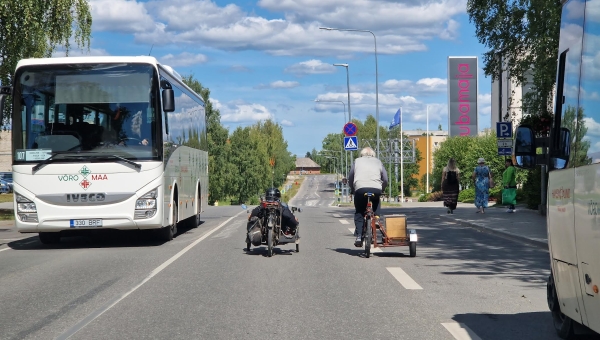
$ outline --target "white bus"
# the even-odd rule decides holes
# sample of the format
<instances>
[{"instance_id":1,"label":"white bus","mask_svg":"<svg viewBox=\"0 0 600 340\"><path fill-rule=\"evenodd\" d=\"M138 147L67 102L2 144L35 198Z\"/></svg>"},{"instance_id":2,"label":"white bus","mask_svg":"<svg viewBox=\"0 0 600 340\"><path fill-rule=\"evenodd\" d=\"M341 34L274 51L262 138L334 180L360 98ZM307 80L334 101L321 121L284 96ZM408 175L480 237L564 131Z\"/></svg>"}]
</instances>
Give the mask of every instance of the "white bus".
<instances>
[{"instance_id":1,"label":"white bus","mask_svg":"<svg viewBox=\"0 0 600 340\"><path fill-rule=\"evenodd\" d=\"M557 333L564 339L572 338L574 333L600 333L600 111L600 66L599 62L600 50L600 10L600 0L572 1L563 1L561 21L555 107L554 118L549 140L537 138L530 126L520 126L517 130L515 140L515 160L518 166L531 168L537 164L545 164L548 170L547 201L547 225L551 272L547 285L548 304ZM535 155L538 146L548 147L546 156Z\"/></svg>"},{"instance_id":2,"label":"white bus","mask_svg":"<svg viewBox=\"0 0 600 340\"><path fill-rule=\"evenodd\" d=\"M177 223L185 221L195 228L200 222L200 215L208 200L208 156L204 101L183 83L181 77L172 68L158 63L154 57L90 57L27 59L18 63L11 88L3 87L1 94L12 94L12 152L16 226L21 233L38 233L42 244L56 243L71 231L107 229L154 229L162 240L169 241L177 231Z\"/></svg>"}]
</instances>

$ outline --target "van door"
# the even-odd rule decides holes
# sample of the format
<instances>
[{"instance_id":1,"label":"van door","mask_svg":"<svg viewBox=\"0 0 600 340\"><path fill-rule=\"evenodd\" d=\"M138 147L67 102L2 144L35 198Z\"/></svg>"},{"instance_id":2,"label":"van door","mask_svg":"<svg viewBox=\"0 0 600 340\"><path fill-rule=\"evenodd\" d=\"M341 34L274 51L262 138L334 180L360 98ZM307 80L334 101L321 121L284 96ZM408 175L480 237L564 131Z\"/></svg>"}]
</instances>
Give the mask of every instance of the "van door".
<instances>
[{"instance_id":1,"label":"van door","mask_svg":"<svg viewBox=\"0 0 600 340\"><path fill-rule=\"evenodd\" d=\"M600 163L576 168L575 189L575 231L577 254L579 262L579 280L583 303L584 323L596 332L600 332L600 295L598 291L600 287L600 183L597 183L596 178L600 178Z\"/></svg>"}]
</instances>

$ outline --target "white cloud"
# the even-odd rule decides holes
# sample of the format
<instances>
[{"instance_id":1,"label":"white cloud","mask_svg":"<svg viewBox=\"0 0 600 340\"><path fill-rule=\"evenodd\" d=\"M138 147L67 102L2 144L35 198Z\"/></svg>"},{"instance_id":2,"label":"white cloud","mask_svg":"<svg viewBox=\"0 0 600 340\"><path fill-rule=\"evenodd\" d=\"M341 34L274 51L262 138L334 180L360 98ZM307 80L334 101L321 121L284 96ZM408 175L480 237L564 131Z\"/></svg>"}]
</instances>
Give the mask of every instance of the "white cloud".
<instances>
[{"instance_id":1,"label":"white cloud","mask_svg":"<svg viewBox=\"0 0 600 340\"><path fill-rule=\"evenodd\" d=\"M459 32L460 25L457 21L450 19L447 23L447 25L445 29L439 35L441 39L448 40L452 40L456 38L459 34L458 30Z\"/></svg>"},{"instance_id":2,"label":"white cloud","mask_svg":"<svg viewBox=\"0 0 600 340\"><path fill-rule=\"evenodd\" d=\"M589 136L600 137L600 123L596 122L593 118L587 117L582 120L585 122L585 125L588 130L586 135Z\"/></svg>"},{"instance_id":3,"label":"white cloud","mask_svg":"<svg viewBox=\"0 0 600 340\"><path fill-rule=\"evenodd\" d=\"M292 127L294 126L293 122L292 122L288 120L282 120L281 123L282 126Z\"/></svg>"},{"instance_id":4,"label":"white cloud","mask_svg":"<svg viewBox=\"0 0 600 340\"><path fill-rule=\"evenodd\" d=\"M260 89L289 89L294 88L300 86L300 83L295 81L283 81L279 80L271 83L267 85L262 84L255 87L255 88Z\"/></svg>"},{"instance_id":5,"label":"white cloud","mask_svg":"<svg viewBox=\"0 0 600 340\"><path fill-rule=\"evenodd\" d=\"M396 93L400 92L414 95L437 94L447 91L447 80L439 78L424 78L415 82L408 80L400 80L392 79L385 81L382 85L382 91L390 93L391 92Z\"/></svg>"},{"instance_id":6,"label":"white cloud","mask_svg":"<svg viewBox=\"0 0 600 340\"><path fill-rule=\"evenodd\" d=\"M327 74L334 73L337 69L331 64L321 62L323 61L313 59L313 60L306 61L295 64L285 69L285 72L292 73L297 75L320 74Z\"/></svg>"},{"instance_id":7,"label":"white cloud","mask_svg":"<svg viewBox=\"0 0 600 340\"><path fill-rule=\"evenodd\" d=\"M73 49L70 50L68 54L69 57L93 56L106 56L110 55L106 50L102 49L90 48L89 50ZM52 53L52 57L65 57L66 53L64 49L63 48L59 48ZM71 45L71 49L74 45Z\"/></svg>"},{"instance_id":8,"label":"white cloud","mask_svg":"<svg viewBox=\"0 0 600 340\"><path fill-rule=\"evenodd\" d=\"M153 31L155 27L154 19L148 14L144 3L135 1L121 0L89 0L93 22L93 31L108 31L124 33L139 33L149 31Z\"/></svg>"},{"instance_id":9,"label":"white cloud","mask_svg":"<svg viewBox=\"0 0 600 340\"><path fill-rule=\"evenodd\" d=\"M233 101L224 105L219 101L215 99L210 99L213 104L214 108L219 110L221 114L221 122L226 123L226 122L235 123L250 123L270 119L274 119L274 115L268 111L266 107L260 104L251 104L240 101Z\"/></svg>"},{"instance_id":10,"label":"white cloud","mask_svg":"<svg viewBox=\"0 0 600 340\"><path fill-rule=\"evenodd\" d=\"M160 62L169 66L174 67L190 66L205 63L209 59L205 55L201 54L195 54L184 52L178 55L168 54L160 58Z\"/></svg>"},{"instance_id":11,"label":"white cloud","mask_svg":"<svg viewBox=\"0 0 600 340\"><path fill-rule=\"evenodd\" d=\"M249 70L247 67L240 65L233 65L227 70L234 72L250 72L250 68Z\"/></svg>"},{"instance_id":12,"label":"white cloud","mask_svg":"<svg viewBox=\"0 0 600 340\"><path fill-rule=\"evenodd\" d=\"M349 20L360 23L377 34L378 50L379 54L395 54L426 50L425 42L434 38L453 39L456 35L459 25L452 17L466 12L466 0L392 1L356 0L351 2L339 0L322 1L318 0L261 0L258 5L273 13L273 18L267 18L243 11L241 7L233 4L222 6L211 0L158 0L146 2L131 0L91 0L94 31L110 31L134 34L136 41L145 44L183 44L206 47L230 51L249 50L259 50L275 55L348 55L359 52L372 54L373 40L371 35L357 32L321 31L319 26L347 27Z\"/></svg>"}]
</instances>

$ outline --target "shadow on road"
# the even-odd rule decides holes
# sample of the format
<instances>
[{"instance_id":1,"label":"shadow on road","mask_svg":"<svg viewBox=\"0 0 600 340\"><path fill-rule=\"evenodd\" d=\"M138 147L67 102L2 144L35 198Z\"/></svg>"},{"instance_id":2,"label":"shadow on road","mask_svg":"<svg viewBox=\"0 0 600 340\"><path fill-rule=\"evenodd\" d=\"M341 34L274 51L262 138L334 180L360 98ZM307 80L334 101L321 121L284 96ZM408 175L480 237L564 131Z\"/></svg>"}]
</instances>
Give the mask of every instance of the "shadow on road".
<instances>
[{"instance_id":1,"label":"shadow on road","mask_svg":"<svg viewBox=\"0 0 600 340\"><path fill-rule=\"evenodd\" d=\"M551 322L552 318L551 314L548 310L547 312L536 312L509 314L457 314L452 318L457 322L465 324L467 326L480 337L487 340L524 339L537 339L542 338L550 340L553 339L560 339L556 334ZM576 339L585 340L599 340L600 336L581 335Z\"/></svg>"},{"instance_id":2,"label":"shadow on road","mask_svg":"<svg viewBox=\"0 0 600 340\"><path fill-rule=\"evenodd\" d=\"M408 227L416 229L418 234L417 257L437 260L428 262L424 266L442 267L442 273L450 275L471 275L486 278L490 277L514 279L527 283L537 285L545 285L547 278L550 273L550 259L547 251L518 242L509 240L455 224L439 217L444 211L439 208L421 208L417 207L403 208L386 207L382 211L383 215L390 214L406 214ZM344 216L349 217L352 211L350 207L330 211ZM408 248L398 247L399 252L408 254ZM349 251L349 255L356 254L362 250ZM394 248L385 249L394 255ZM438 260L451 260L442 263ZM382 253L376 253L375 256L381 256Z\"/></svg>"},{"instance_id":3,"label":"shadow on road","mask_svg":"<svg viewBox=\"0 0 600 340\"><path fill-rule=\"evenodd\" d=\"M37 236L8 243L7 245L15 250L65 249L99 248L128 247L146 247L159 246L166 243L158 239L157 234L155 230L123 230L105 229L97 230L69 230L65 232L61 232L61 238L60 243L48 245L42 244ZM174 239L181 235L193 233L196 228L190 226L187 219L178 224L177 233L174 237ZM201 221L200 226L206 222Z\"/></svg>"},{"instance_id":4,"label":"shadow on road","mask_svg":"<svg viewBox=\"0 0 600 340\"><path fill-rule=\"evenodd\" d=\"M267 248L266 246L262 246L260 247L252 248L248 251L245 247L244 250L248 255L252 255L256 256L261 255L264 257L268 257ZM273 256L278 255L292 255L296 253L295 248L293 249L283 249L276 247L273 250Z\"/></svg>"}]
</instances>

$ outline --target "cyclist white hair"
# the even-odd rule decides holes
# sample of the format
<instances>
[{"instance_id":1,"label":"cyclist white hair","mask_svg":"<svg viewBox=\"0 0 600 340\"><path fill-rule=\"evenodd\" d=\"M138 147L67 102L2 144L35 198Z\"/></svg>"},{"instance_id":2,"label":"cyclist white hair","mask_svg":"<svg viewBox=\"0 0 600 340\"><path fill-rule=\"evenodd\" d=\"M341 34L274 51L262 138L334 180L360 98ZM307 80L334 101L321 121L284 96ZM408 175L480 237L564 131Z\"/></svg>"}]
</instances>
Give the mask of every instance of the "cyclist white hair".
<instances>
[{"instance_id":1,"label":"cyclist white hair","mask_svg":"<svg viewBox=\"0 0 600 340\"><path fill-rule=\"evenodd\" d=\"M361 150L360 155L362 157L375 157L376 155L374 151L371 147L366 147Z\"/></svg>"}]
</instances>

